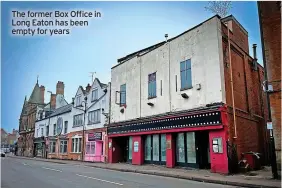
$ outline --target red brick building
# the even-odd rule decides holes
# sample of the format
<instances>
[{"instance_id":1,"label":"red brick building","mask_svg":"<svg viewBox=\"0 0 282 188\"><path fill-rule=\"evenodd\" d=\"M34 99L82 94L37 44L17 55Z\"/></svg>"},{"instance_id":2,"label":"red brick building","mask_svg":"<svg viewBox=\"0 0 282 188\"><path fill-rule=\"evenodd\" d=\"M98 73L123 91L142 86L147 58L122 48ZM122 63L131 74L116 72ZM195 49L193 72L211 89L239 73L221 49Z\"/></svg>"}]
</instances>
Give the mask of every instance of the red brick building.
<instances>
[{"instance_id":1,"label":"red brick building","mask_svg":"<svg viewBox=\"0 0 282 188\"><path fill-rule=\"evenodd\" d=\"M44 97L45 87L41 85L40 87L37 80L37 82L35 85L29 100L26 100L26 96L25 98L21 114L20 113L19 124L19 135L20 135L18 139L18 155L21 156L26 156L30 157L34 156L34 143L33 143L35 127L36 115L37 115L38 107L43 107L45 106L44 101Z\"/></svg>"},{"instance_id":2,"label":"red brick building","mask_svg":"<svg viewBox=\"0 0 282 188\"><path fill-rule=\"evenodd\" d=\"M254 46L254 59L249 54L248 32L232 15L225 18L215 16L207 20L175 37L128 55L118 60L118 64L112 68L111 93L111 122L108 127L108 163L127 162L137 165L148 163L163 164L171 168L177 165L199 168L210 168L212 172L222 173L226 174L232 172L237 165L242 153L251 151L262 153L264 157L267 152L266 116L265 95L261 88L264 72L263 67L256 63L256 46ZM227 24L230 32L227 32Z\"/></svg>"},{"instance_id":3,"label":"red brick building","mask_svg":"<svg viewBox=\"0 0 282 188\"><path fill-rule=\"evenodd\" d=\"M263 79L268 81L268 91L269 100L270 104L271 118L273 129L273 134L275 142L275 146L277 163L278 170L281 175L281 1L264 1L258 2L258 7L260 22L261 33L263 50L264 62L266 70L266 79Z\"/></svg>"}]
</instances>

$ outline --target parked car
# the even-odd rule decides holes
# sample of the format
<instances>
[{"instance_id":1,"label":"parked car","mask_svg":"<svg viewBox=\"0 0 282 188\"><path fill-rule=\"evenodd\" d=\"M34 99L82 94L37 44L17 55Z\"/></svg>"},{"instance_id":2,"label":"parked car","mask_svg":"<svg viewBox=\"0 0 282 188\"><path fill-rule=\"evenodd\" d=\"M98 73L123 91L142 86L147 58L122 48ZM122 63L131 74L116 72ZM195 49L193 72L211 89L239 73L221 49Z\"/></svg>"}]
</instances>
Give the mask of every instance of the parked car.
<instances>
[{"instance_id":1,"label":"parked car","mask_svg":"<svg viewBox=\"0 0 282 188\"><path fill-rule=\"evenodd\" d=\"M10 148L1 148L1 151L2 149L4 153L10 153Z\"/></svg>"},{"instance_id":2,"label":"parked car","mask_svg":"<svg viewBox=\"0 0 282 188\"><path fill-rule=\"evenodd\" d=\"M3 149L1 149L0 153L1 151L1 157L5 157L6 154L5 153Z\"/></svg>"}]
</instances>

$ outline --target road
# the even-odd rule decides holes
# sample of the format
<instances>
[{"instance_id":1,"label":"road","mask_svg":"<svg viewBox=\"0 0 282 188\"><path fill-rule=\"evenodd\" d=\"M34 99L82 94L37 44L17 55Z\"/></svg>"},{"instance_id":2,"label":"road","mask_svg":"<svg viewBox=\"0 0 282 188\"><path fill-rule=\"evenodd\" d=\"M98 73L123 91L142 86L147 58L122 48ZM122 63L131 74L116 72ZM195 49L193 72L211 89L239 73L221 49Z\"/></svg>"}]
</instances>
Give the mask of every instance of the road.
<instances>
[{"instance_id":1,"label":"road","mask_svg":"<svg viewBox=\"0 0 282 188\"><path fill-rule=\"evenodd\" d=\"M218 188L223 187L228 188L232 188L232 186L228 186L204 183L186 180L148 175L115 171L84 166L83 165L61 164L31 160L12 158L6 157L1 159L1 188L19 188L17 187L26 188L36 187L43 188L119 188Z\"/></svg>"}]
</instances>

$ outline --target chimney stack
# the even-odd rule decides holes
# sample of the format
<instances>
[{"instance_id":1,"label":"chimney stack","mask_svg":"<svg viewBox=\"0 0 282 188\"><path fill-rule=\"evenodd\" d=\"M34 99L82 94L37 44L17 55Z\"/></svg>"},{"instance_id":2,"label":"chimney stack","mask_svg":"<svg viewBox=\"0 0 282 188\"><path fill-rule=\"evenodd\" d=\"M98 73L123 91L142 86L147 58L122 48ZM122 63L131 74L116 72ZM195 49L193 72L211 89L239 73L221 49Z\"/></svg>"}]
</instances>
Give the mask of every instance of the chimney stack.
<instances>
[{"instance_id":1,"label":"chimney stack","mask_svg":"<svg viewBox=\"0 0 282 188\"><path fill-rule=\"evenodd\" d=\"M59 80L56 86L56 94L59 94L64 95L64 83L60 81Z\"/></svg>"},{"instance_id":2,"label":"chimney stack","mask_svg":"<svg viewBox=\"0 0 282 188\"><path fill-rule=\"evenodd\" d=\"M51 94L51 95L50 103L51 109L55 109L56 107L56 94Z\"/></svg>"},{"instance_id":3,"label":"chimney stack","mask_svg":"<svg viewBox=\"0 0 282 188\"><path fill-rule=\"evenodd\" d=\"M42 84L40 87L40 89L41 103L44 104L44 100L45 88Z\"/></svg>"},{"instance_id":4,"label":"chimney stack","mask_svg":"<svg viewBox=\"0 0 282 188\"><path fill-rule=\"evenodd\" d=\"M89 83L86 87L86 92L88 93L89 92L91 88L90 84Z\"/></svg>"}]
</instances>

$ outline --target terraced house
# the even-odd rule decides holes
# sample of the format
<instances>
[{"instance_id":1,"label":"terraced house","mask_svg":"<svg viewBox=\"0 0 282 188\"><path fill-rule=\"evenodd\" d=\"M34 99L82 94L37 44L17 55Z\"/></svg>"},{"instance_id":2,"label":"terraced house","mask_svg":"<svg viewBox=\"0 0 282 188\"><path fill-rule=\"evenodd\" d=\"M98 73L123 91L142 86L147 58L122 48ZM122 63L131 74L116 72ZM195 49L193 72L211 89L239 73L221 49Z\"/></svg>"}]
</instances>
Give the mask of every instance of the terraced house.
<instances>
[{"instance_id":1,"label":"terraced house","mask_svg":"<svg viewBox=\"0 0 282 188\"><path fill-rule=\"evenodd\" d=\"M232 165L237 166L237 162L243 152L253 151L265 153L266 148L265 96L261 89L263 78L263 67L258 64L254 52L254 57L249 56L248 32L232 15L224 18L215 16L186 31L175 37L169 38L165 34L166 40L118 59L118 64L111 69L111 116L108 128L108 163L127 162L137 165L148 163L163 164L171 168L178 166L185 166L197 168L207 168L214 172L227 174L233 170Z\"/></svg>"},{"instance_id":2,"label":"terraced house","mask_svg":"<svg viewBox=\"0 0 282 188\"><path fill-rule=\"evenodd\" d=\"M37 157L50 158L67 158L67 151L65 146L67 146L67 141L66 136L68 128L68 123L72 118L70 114L72 106L71 104L68 104L64 97L64 88L65 86L63 82L59 81L56 85L56 91L57 92L53 93L49 90L50 96L50 102L43 107L39 109L36 118L35 128L34 143L34 147L35 153L33 154Z\"/></svg>"},{"instance_id":3,"label":"terraced house","mask_svg":"<svg viewBox=\"0 0 282 188\"><path fill-rule=\"evenodd\" d=\"M105 124L108 124L109 116L110 87L110 83L106 84L101 83L97 77L90 86L89 83L85 89L80 85L73 100L73 104L72 113L73 119L68 136L69 140L69 158L75 160L81 160L95 162L104 162L106 157L105 149L106 129Z\"/></svg>"}]
</instances>

